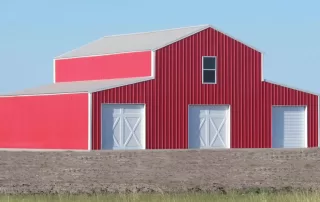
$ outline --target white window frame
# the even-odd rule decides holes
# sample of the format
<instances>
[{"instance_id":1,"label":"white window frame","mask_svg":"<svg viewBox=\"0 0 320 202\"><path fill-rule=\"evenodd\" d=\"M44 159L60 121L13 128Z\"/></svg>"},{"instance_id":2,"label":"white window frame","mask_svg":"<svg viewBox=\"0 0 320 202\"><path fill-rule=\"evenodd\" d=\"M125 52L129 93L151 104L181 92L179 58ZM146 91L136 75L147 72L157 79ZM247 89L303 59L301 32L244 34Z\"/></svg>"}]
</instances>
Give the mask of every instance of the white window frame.
<instances>
[{"instance_id":1,"label":"white window frame","mask_svg":"<svg viewBox=\"0 0 320 202\"><path fill-rule=\"evenodd\" d=\"M202 56L202 84L217 84L217 56ZM204 69L204 58L215 58L215 69ZM215 71L215 82L204 82L204 72L207 71Z\"/></svg>"}]
</instances>

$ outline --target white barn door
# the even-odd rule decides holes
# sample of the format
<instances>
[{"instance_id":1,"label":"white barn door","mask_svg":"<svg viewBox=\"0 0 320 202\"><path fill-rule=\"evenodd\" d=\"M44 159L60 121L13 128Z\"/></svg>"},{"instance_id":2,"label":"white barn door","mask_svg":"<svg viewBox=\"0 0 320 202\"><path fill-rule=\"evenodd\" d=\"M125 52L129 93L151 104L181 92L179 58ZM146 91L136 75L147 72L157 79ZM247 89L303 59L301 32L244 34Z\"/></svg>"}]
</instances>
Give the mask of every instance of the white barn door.
<instances>
[{"instance_id":1,"label":"white barn door","mask_svg":"<svg viewBox=\"0 0 320 202\"><path fill-rule=\"evenodd\" d=\"M145 149L145 109L144 105L126 104L102 104L102 121L101 125L102 129L102 142L102 149L113 150L139 149Z\"/></svg>"},{"instance_id":2,"label":"white barn door","mask_svg":"<svg viewBox=\"0 0 320 202\"><path fill-rule=\"evenodd\" d=\"M307 147L307 116L306 107L302 106L273 106L272 109L272 148L303 148Z\"/></svg>"},{"instance_id":3,"label":"white barn door","mask_svg":"<svg viewBox=\"0 0 320 202\"><path fill-rule=\"evenodd\" d=\"M198 148L203 149L208 148L230 148L230 117L229 106L213 105L190 105L189 108L189 137L188 135L189 141L189 148Z\"/></svg>"}]
</instances>

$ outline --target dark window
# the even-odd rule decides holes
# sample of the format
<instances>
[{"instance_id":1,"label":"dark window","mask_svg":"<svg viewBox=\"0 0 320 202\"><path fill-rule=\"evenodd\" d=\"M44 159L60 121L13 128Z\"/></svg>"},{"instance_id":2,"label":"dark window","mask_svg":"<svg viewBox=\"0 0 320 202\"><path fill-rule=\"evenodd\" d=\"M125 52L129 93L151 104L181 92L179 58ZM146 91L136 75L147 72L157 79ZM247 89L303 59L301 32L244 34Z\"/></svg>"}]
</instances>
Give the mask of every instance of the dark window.
<instances>
[{"instance_id":1,"label":"dark window","mask_svg":"<svg viewBox=\"0 0 320 202\"><path fill-rule=\"evenodd\" d=\"M203 69L206 70L210 69L212 70L216 69L216 58L214 57L203 57Z\"/></svg>"},{"instance_id":2,"label":"dark window","mask_svg":"<svg viewBox=\"0 0 320 202\"><path fill-rule=\"evenodd\" d=\"M203 62L202 66L203 82L204 83L211 83L215 84L216 82L216 57L212 56L204 56L202 62Z\"/></svg>"}]
</instances>

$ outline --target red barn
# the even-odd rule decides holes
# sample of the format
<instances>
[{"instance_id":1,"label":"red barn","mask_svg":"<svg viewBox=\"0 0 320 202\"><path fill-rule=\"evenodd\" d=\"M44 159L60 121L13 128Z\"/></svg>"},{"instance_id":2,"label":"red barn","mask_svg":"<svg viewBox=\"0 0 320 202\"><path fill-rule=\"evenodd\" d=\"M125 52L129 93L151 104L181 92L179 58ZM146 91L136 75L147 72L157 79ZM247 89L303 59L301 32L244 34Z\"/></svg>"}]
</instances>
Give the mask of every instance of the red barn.
<instances>
[{"instance_id":1,"label":"red barn","mask_svg":"<svg viewBox=\"0 0 320 202\"><path fill-rule=\"evenodd\" d=\"M199 26L125 35L107 36L54 58L54 83L2 96L0 100L0 148L35 149L70 149L74 150L127 149L183 149L194 148L199 149L214 148L301 148L318 146L319 120L319 96L314 94L263 80L263 53L208 25Z\"/></svg>"}]
</instances>

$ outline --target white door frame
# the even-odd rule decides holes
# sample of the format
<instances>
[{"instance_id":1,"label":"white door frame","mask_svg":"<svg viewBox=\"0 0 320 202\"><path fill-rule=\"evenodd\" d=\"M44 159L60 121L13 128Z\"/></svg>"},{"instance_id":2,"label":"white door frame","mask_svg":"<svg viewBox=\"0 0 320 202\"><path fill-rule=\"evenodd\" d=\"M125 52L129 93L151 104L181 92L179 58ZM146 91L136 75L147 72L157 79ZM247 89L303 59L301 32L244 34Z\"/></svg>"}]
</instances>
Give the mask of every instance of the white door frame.
<instances>
[{"instance_id":1,"label":"white door frame","mask_svg":"<svg viewBox=\"0 0 320 202\"><path fill-rule=\"evenodd\" d=\"M271 148L273 148L273 143L272 145L273 139L273 132L272 134L273 128L273 123L272 125L273 121L272 119L273 117L273 108L276 107L304 107L305 117L305 138L304 147L307 148L308 148L308 106L306 105L272 105L271 108Z\"/></svg>"},{"instance_id":2,"label":"white door frame","mask_svg":"<svg viewBox=\"0 0 320 202\"><path fill-rule=\"evenodd\" d=\"M190 119L190 107L195 106L201 106L205 107L216 106L224 106L228 107L227 112L227 119L225 125L226 123L226 136L227 134L226 141L226 148L220 148L223 149L230 149L231 147L231 112L231 105L229 104L188 104L187 108L188 122L187 120L188 130L188 135L187 133L188 141L188 149L191 149L189 145L190 145L190 140L189 136L190 132L190 123L189 125ZM214 149L219 149L217 148L211 148Z\"/></svg>"},{"instance_id":3,"label":"white door frame","mask_svg":"<svg viewBox=\"0 0 320 202\"><path fill-rule=\"evenodd\" d=\"M103 123L102 124L103 116L103 106L106 105L142 105L143 107L142 113L141 128L142 129L141 134L142 135L141 140L142 146L141 150L144 150L146 149L146 104L144 103L103 103L101 104L100 115L100 137L101 141L100 146L101 149L99 150L103 150L102 144L103 146L103 135L102 131ZM132 150L139 150L141 149L129 149Z\"/></svg>"}]
</instances>

